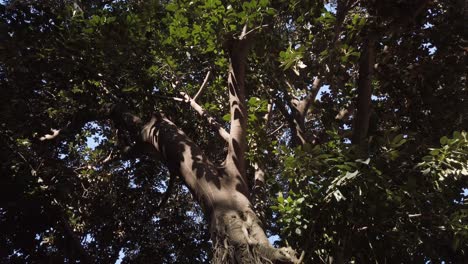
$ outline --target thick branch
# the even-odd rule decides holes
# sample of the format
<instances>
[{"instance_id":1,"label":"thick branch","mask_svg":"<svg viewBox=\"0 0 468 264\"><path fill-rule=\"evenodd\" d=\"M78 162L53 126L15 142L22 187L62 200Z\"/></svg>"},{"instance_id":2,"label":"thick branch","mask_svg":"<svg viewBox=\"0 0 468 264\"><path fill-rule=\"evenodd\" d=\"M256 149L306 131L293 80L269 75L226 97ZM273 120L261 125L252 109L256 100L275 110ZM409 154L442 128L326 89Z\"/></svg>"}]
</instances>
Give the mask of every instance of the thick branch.
<instances>
[{"instance_id":1,"label":"thick branch","mask_svg":"<svg viewBox=\"0 0 468 264\"><path fill-rule=\"evenodd\" d=\"M139 132L140 129L143 124L142 120L137 116L128 111L128 109L123 105L114 105L111 109L108 117L118 126L120 126L126 129L131 130L134 132Z\"/></svg>"},{"instance_id":2,"label":"thick branch","mask_svg":"<svg viewBox=\"0 0 468 264\"><path fill-rule=\"evenodd\" d=\"M228 77L229 99L231 120L230 121L230 138L227 157L225 162L227 173L232 177L240 177L243 181L241 187L244 193L248 194L248 187L246 175L246 166L245 162L246 142L247 117L245 89L245 67L247 54L248 52L249 40L244 38L245 39L232 39L227 43L227 47L230 57L230 61Z\"/></svg>"},{"instance_id":3,"label":"thick branch","mask_svg":"<svg viewBox=\"0 0 468 264\"><path fill-rule=\"evenodd\" d=\"M285 100L281 99L290 109L289 113L283 105L278 106L280 111L287 120L291 129L292 138L292 142L293 146L297 146L305 144L307 142L305 130L305 119L308 111L312 105L315 101L318 93L320 89L320 78L316 77L309 92L306 97L300 100L296 98L290 96L287 91L284 91L284 99ZM292 85L286 80L286 85L292 89L293 89Z\"/></svg>"},{"instance_id":4,"label":"thick branch","mask_svg":"<svg viewBox=\"0 0 468 264\"><path fill-rule=\"evenodd\" d=\"M297 137L301 145L305 144L307 141L305 133L305 121L308 111L312 105L315 101L318 93L320 89L320 78L316 77L312 85L310 93L303 99L297 103L296 109L293 112L294 116L295 124L297 128Z\"/></svg>"},{"instance_id":5,"label":"thick branch","mask_svg":"<svg viewBox=\"0 0 468 264\"><path fill-rule=\"evenodd\" d=\"M307 96L303 99L301 101L298 107L298 111L299 111L303 119L305 119L305 115L306 117L308 111L316 99L317 96L320 89L320 83L321 81L319 77L316 77L313 82L311 90Z\"/></svg>"},{"instance_id":6,"label":"thick branch","mask_svg":"<svg viewBox=\"0 0 468 264\"><path fill-rule=\"evenodd\" d=\"M217 198L215 194L217 192L211 188L215 186L221 189L221 182L215 167L207 158L196 144L180 129L162 114L155 114L152 118L143 128L141 133L142 137L142 141L146 143L147 149L150 153L153 153L163 159L171 174L181 176L183 180L194 196L204 209L213 208L213 203Z\"/></svg>"},{"instance_id":7,"label":"thick branch","mask_svg":"<svg viewBox=\"0 0 468 264\"><path fill-rule=\"evenodd\" d=\"M361 56L359 63L358 93L357 104L357 110L354 122L353 135L352 140L353 144L361 144L367 136L368 131L371 106L372 84L373 69L375 62L375 38L371 32L364 41Z\"/></svg>"}]
</instances>

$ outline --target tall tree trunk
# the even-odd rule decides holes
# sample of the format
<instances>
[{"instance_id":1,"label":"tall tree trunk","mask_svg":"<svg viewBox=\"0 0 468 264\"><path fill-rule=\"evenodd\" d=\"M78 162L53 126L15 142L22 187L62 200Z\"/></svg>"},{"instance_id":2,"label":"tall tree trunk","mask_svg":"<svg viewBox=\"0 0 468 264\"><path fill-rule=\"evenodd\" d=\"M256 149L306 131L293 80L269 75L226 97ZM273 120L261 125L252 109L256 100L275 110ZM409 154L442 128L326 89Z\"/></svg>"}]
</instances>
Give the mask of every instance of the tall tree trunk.
<instances>
[{"instance_id":1,"label":"tall tree trunk","mask_svg":"<svg viewBox=\"0 0 468 264\"><path fill-rule=\"evenodd\" d=\"M358 145L363 144L367 136L369 125L369 121L371 110L372 82L372 78L375 61L375 37L371 31L366 37L363 44L363 48L359 64L358 92L356 117L355 117L353 130L352 143Z\"/></svg>"},{"instance_id":2,"label":"tall tree trunk","mask_svg":"<svg viewBox=\"0 0 468 264\"><path fill-rule=\"evenodd\" d=\"M252 207L246 173L246 164L245 160L246 142L247 114L245 102L245 63L247 52L247 39L234 39L227 44L230 57L230 64L228 80L229 99L231 112L231 122L228 143L228 151L225 161L217 166L210 161L196 144L191 140L174 124L162 114L157 114L147 123L143 127L141 132L142 140L147 148L164 160L171 173L180 176L202 208L209 223L214 252L212 263L231 263L235 264L258 263L297 263L296 252L290 248L284 248L276 249L270 244L260 221Z\"/></svg>"}]
</instances>

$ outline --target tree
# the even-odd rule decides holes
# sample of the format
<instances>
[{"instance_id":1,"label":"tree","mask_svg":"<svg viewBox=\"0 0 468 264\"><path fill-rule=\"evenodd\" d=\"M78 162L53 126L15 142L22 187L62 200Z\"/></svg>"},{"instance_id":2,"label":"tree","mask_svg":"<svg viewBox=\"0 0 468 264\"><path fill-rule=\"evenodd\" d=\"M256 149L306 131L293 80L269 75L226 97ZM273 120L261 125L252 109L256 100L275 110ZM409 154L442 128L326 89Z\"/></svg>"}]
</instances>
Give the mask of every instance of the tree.
<instances>
[{"instance_id":1,"label":"tree","mask_svg":"<svg viewBox=\"0 0 468 264\"><path fill-rule=\"evenodd\" d=\"M7 1L1 5L2 35L0 76L1 86L1 188L0 221L3 235L0 258L9 263L114 263L118 258L124 263L146 263L157 259L164 263L250 263L391 262L440 261L455 262L464 258L467 239L464 187L467 171L467 133L458 131L451 137L442 137L465 127L467 115L463 33L463 2L421 1L254 1L151 1ZM281 248L272 247L267 235L281 234Z\"/></svg>"}]
</instances>

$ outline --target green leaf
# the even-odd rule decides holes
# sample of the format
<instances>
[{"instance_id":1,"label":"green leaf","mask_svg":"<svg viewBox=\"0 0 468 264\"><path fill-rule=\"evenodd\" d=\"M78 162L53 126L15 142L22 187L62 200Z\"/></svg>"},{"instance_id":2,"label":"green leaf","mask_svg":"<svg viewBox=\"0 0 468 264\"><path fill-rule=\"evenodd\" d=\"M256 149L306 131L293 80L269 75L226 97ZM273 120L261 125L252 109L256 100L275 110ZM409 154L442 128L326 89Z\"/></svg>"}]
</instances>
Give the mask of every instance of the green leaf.
<instances>
[{"instance_id":1,"label":"green leaf","mask_svg":"<svg viewBox=\"0 0 468 264\"><path fill-rule=\"evenodd\" d=\"M284 198L282 192L278 192L278 198L277 199L278 203L283 204L284 202Z\"/></svg>"},{"instance_id":2,"label":"green leaf","mask_svg":"<svg viewBox=\"0 0 468 264\"><path fill-rule=\"evenodd\" d=\"M395 145L398 144L402 139L403 141L403 135L401 134L397 134L399 135L395 136L391 142L391 145Z\"/></svg>"},{"instance_id":3,"label":"green leaf","mask_svg":"<svg viewBox=\"0 0 468 264\"><path fill-rule=\"evenodd\" d=\"M395 147L399 147L408 141L406 139L402 139L402 140L398 142L398 143L393 146Z\"/></svg>"},{"instance_id":4,"label":"green leaf","mask_svg":"<svg viewBox=\"0 0 468 264\"><path fill-rule=\"evenodd\" d=\"M166 10L169 11L174 12L178 10L179 8L177 4L177 2L169 2L168 6L167 4L166 6Z\"/></svg>"},{"instance_id":5,"label":"green leaf","mask_svg":"<svg viewBox=\"0 0 468 264\"><path fill-rule=\"evenodd\" d=\"M448 142L448 137L444 136L441 138L440 137L440 141L441 145L446 145Z\"/></svg>"},{"instance_id":6,"label":"green leaf","mask_svg":"<svg viewBox=\"0 0 468 264\"><path fill-rule=\"evenodd\" d=\"M248 105L254 107L258 105L261 101L260 98L256 97L251 97L250 99L249 97L248 104Z\"/></svg>"},{"instance_id":7,"label":"green leaf","mask_svg":"<svg viewBox=\"0 0 468 264\"><path fill-rule=\"evenodd\" d=\"M230 121L231 119L231 114L229 113L225 115L221 118L225 121Z\"/></svg>"}]
</instances>

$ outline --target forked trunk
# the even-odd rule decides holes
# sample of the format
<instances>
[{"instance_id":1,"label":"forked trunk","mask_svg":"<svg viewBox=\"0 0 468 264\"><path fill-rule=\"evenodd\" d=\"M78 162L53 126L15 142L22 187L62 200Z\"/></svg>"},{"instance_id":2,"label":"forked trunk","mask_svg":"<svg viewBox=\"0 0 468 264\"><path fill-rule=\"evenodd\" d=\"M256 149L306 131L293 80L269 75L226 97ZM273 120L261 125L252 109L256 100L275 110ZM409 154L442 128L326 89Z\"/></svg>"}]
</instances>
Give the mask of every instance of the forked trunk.
<instances>
[{"instance_id":1,"label":"forked trunk","mask_svg":"<svg viewBox=\"0 0 468 264\"><path fill-rule=\"evenodd\" d=\"M255 263L297 263L297 259L293 250L289 248L275 249L269 242L262 227L260 220L252 209L248 196L243 178L239 177L235 162L225 162L222 166L217 167L207 159L198 146L170 121L162 115L155 115L144 127L142 131L142 140L146 143L147 149L164 160L172 174L179 175L190 190L194 197L202 207L209 224L214 253L212 263L230 263L234 264Z\"/></svg>"}]
</instances>

